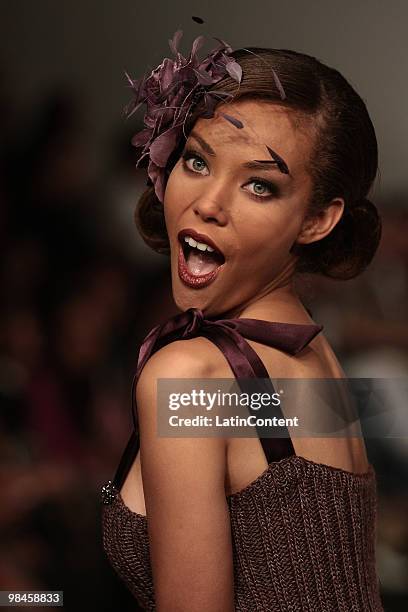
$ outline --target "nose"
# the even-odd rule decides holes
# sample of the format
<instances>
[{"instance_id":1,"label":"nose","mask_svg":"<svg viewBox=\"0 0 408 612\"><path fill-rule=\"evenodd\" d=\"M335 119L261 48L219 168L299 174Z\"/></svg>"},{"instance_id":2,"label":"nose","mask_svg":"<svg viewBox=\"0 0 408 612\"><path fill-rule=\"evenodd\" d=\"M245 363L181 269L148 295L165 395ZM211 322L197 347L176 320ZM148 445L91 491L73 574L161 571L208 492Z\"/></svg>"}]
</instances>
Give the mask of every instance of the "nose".
<instances>
[{"instance_id":1,"label":"nose","mask_svg":"<svg viewBox=\"0 0 408 612\"><path fill-rule=\"evenodd\" d=\"M219 203L214 199L208 196L209 195L201 197L194 202L193 207L194 214L202 219L204 222L211 223L221 226L225 226L228 220L226 212L220 203Z\"/></svg>"}]
</instances>

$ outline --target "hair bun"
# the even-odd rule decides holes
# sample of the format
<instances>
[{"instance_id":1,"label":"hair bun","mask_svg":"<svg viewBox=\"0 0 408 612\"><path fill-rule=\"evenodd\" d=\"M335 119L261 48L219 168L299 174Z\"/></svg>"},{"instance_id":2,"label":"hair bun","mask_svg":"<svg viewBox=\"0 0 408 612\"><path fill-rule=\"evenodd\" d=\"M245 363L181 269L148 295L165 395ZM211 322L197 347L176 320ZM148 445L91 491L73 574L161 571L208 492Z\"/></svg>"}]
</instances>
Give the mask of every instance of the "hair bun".
<instances>
[{"instance_id":1,"label":"hair bun","mask_svg":"<svg viewBox=\"0 0 408 612\"><path fill-rule=\"evenodd\" d=\"M365 197L355 203L347 208L347 212L353 216L353 217L363 215L370 215L374 219L379 219L378 211L376 207L369 199Z\"/></svg>"},{"instance_id":2,"label":"hair bun","mask_svg":"<svg viewBox=\"0 0 408 612\"><path fill-rule=\"evenodd\" d=\"M339 280L347 280L355 277L366 269L373 257L378 247L381 236L381 219L375 205L367 197L362 199L346 207L340 220L328 236L319 241L303 246L303 261L299 261L299 271L321 273L331 278Z\"/></svg>"}]
</instances>

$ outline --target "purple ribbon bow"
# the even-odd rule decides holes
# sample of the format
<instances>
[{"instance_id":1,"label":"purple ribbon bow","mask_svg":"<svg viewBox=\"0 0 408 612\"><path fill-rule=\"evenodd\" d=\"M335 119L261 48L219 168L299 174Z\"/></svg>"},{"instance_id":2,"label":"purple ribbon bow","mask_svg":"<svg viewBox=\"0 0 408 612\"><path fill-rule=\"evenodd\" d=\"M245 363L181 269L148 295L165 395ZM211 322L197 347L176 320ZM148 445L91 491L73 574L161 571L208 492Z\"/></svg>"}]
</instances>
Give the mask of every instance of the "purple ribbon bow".
<instances>
[{"instance_id":1,"label":"purple ribbon bow","mask_svg":"<svg viewBox=\"0 0 408 612\"><path fill-rule=\"evenodd\" d=\"M143 341L140 349L136 371L132 386L132 408L134 404L134 390L142 369L151 355L164 346L175 340L186 339L201 336L207 338L219 347L227 360L236 378L269 378L269 374L260 360L257 354L245 338L257 342L268 345L293 355L299 352L323 329L323 325L273 322L247 318L227 319L205 318L202 311L196 308L191 308L173 317L164 323L153 328ZM132 410L135 427L137 427L137 421L134 410Z\"/></svg>"}]
</instances>

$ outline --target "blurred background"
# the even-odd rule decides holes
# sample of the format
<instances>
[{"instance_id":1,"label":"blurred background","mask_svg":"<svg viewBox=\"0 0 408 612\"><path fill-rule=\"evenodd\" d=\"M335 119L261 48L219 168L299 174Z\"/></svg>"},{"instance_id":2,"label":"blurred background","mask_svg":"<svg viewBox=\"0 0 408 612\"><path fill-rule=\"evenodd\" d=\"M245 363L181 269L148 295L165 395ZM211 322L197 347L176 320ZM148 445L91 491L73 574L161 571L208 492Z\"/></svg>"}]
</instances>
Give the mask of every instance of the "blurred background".
<instances>
[{"instance_id":1,"label":"blurred background","mask_svg":"<svg viewBox=\"0 0 408 612\"><path fill-rule=\"evenodd\" d=\"M408 155L408 81L405 77L408 7L405 2L315 0L198 2L194 0L146 3L136 0L0 0L0 240L1 244L0 399L0 590L63 590L65 610L137 610L137 606L108 563L101 547L99 488L113 475L131 429L130 387L140 341L154 325L174 314L167 258L151 252L137 235L133 219L134 208L146 181L144 171L135 169L135 152L129 140L142 124L140 114L126 121L121 111L130 99L124 71L136 77L153 68L169 53L167 41L179 27L185 32L180 50L187 52L195 35L220 36L235 48L253 45L293 49L310 54L340 70L365 100L376 130L380 153L380 173L371 196L383 215L383 236L379 252L369 269L356 279L342 283L305 276L298 287L316 322L322 325L348 376L395 378L408 376L408 187L405 174ZM379 490L378 563L385 609L390 612L408 609L408 446L406 438L367 439L368 455L376 470ZM391 385L387 403L402 407L406 401ZM204 19L203 26L192 20L192 15Z\"/></svg>"}]
</instances>

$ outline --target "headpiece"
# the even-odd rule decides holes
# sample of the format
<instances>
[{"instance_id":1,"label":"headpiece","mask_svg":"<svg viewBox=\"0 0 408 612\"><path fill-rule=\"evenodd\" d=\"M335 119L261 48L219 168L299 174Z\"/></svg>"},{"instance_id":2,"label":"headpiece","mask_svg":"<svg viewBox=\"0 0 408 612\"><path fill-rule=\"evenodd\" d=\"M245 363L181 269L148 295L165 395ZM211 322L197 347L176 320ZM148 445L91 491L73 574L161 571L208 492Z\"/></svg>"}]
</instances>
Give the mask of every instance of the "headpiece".
<instances>
[{"instance_id":1,"label":"headpiece","mask_svg":"<svg viewBox=\"0 0 408 612\"><path fill-rule=\"evenodd\" d=\"M217 38L218 45L201 61L197 54L206 39L202 35L194 40L188 59L177 50L183 33L179 29L169 41L170 48L176 59L165 58L162 63L149 74L143 75L139 80L134 80L126 73L127 78L134 93L134 98L124 111L129 118L141 105L146 104L146 111L144 117L144 128L134 135L131 142L134 146L142 149L136 165L138 166L144 157L149 156L148 175L154 187L158 199L163 203L166 177L166 163L183 135L186 122L197 102L202 101L205 107L200 116L208 118L212 117L216 106L219 102L233 96L233 94L220 91L209 91L208 87L228 75L238 83L238 89L242 78L242 68L231 55L233 49L225 42ZM225 118L238 128L243 128L242 122L224 113Z\"/></svg>"},{"instance_id":2,"label":"headpiece","mask_svg":"<svg viewBox=\"0 0 408 612\"><path fill-rule=\"evenodd\" d=\"M187 120L198 102L204 105L200 117L211 118L218 103L234 97L231 93L220 91L212 91L208 88L228 75L237 82L239 88L242 78L242 68L232 55L232 48L221 39L214 37L219 44L201 61L197 54L205 40L205 36L198 36L194 41L188 59L177 50L183 33L179 29L169 41L169 46L176 59L165 58L162 63L149 74L145 74L139 80L134 80L126 73L130 86L134 93L134 98L124 111L129 118L141 105L146 104L146 111L144 117L144 128L134 135L131 142L135 147L143 149L136 163L137 167L143 158L149 156L148 175L151 183L154 187L157 198L163 203L166 179L166 167L170 156L177 146L185 132L184 128ZM269 153L282 172L288 173L288 169L284 161L267 145ZM277 89L282 100L287 97L276 73L271 66L271 72ZM219 113L239 130L244 127L240 120L225 113ZM199 23L204 22L200 18L192 17ZM242 49L250 53L254 53L247 49Z\"/></svg>"}]
</instances>

